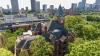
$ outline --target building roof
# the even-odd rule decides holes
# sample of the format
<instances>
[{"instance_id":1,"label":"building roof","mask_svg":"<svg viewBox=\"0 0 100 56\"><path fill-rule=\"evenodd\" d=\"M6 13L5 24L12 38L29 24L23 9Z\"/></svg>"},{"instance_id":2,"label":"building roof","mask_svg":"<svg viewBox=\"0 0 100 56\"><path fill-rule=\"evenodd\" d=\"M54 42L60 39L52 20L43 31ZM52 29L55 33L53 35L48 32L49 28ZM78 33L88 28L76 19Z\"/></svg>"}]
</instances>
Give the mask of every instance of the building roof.
<instances>
[{"instance_id":1,"label":"building roof","mask_svg":"<svg viewBox=\"0 0 100 56\"><path fill-rule=\"evenodd\" d=\"M30 24L15 24L17 25L12 25L12 27L16 27L27 26L32 25Z\"/></svg>"}]
</instances>

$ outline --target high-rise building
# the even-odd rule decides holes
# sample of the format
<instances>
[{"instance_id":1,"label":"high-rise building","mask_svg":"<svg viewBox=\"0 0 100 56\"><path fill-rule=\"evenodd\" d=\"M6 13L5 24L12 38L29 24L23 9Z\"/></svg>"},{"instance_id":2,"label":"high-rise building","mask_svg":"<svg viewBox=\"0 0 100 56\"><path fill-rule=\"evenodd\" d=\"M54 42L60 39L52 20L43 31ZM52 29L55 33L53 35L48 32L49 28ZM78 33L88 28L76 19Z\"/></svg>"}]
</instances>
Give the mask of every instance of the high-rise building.
<instances>
[{"instance_id":1,"label":"high-rise building","mask_svg":"<svg viewBox=\"0 0 100 56\"><path fill-rule=\"evenodd\" d=\"M3 11L3 8L1 6L0 8L0 12L2 15Z\"/></svg>"},{"instance_id":2,"label":"high-rise building","mask_svg":"<svg viewBox=\"0 0 100 56\"><path fill-rule=\"evenodd\" d=\"M7 9L10 9L9 5L7 5Z\"/></svg>"},{"instance_id":3,"label":"high-rise building","mask_svg":"<svg viewBox=\"0 0 100 56\"><path fill-rule=\"evenodd\" d=\"M82 0L82 8L85 9L86 1L87 0Z\"/></svg>"},{"instance_id":4,"label":"high-rise building","mask_svg":"<svg viewBox=\"0 0 100 56\"><path fill-rule=\"evenodd\" d=\"M94 9L93 5L94 4L86 4L86 10L89 11L93 11L94 10L93 7Z\"/></svg>"},{"instance_id":5,"label":"high-rise building","mask_svg":"<svg viewBox=\"0 0 100 56\"><path fill-rule=\"evenodd\" d=\"M82 6L82 2L79 2L78 7L79 11L80 10Z\"/></svg>"},{"instance_id":6,"label":"high-rise building","mask_svg":"<svg viewBox=\"0 0 100 56\"><path fill-rule=\"evenodd\" d=\"M54 9L54 5L50 5L50 9Z\"/></svg>"},{"instance_id":7,"label":"high-rise building","mask_svg":"<svg viewBox=\"0 0 100 56\"><path fill-rule=\"evenodd\" d=\"M18 0L11 0L12 12L15 13L19 12L19 9Z\"/></svg>"},{"instance_id":8,"label":"high-rise building","mask_svg":"<svg viewBox=\"0 0 100 56\"><path fill-rule=\"evenodd\" d=\"M77 8L77 4L76 3L72 3L71 10L75 11Z\"/></svg>"},{"instance_id":9,"label":"high-rise building","mask_svg":"<svg viewBox=\"0 0 100 56\"><path fill-rule=\"evenodd\" d=\"M82 2L79 2L78 7L79 10L85 10L86 2L86 0L82 0Z\"/></svg>"},{"instance_id":10,"label":"high-rise building","mask_svg":"<svg viewBox=\"0 0 100 56\"><path fill-rule=\"evenodd\" d=\"M96 0L95 7L96 10L99 11L100 11L100 0Z\"/></svg>"},{"instance_id":11,"label":"high-rise building","mask_svg":"<svg viewBox=\"0 0 100 56\"><path fill-rule=\"evenodd\" d=\"M36 8L36 0L31 0L31 8L32 12L35 12Z\"/></svg>"},{"instance_id":12,"label":"high-rise building","mask_svg":"<svg viewBox=\"0 0 100 56\"><path fill-rule=\"evenodd\" d=\"M46 12L47 12L47 5L45 3L43 6L43 11Z\"/></svg>"},{"instance_id":13,"label":"high-rise building","mask_svg":"<svg viewBox=\"0 0 100 56\"><path fill-rule=\"evenodd\" d=\"M25 13L25 9L23 8L21 8L20 12L23 13Z\"/></svg>"},{"instance_id":14,"label":"high-rise building","mask_svg":"<svg viewBox=\"0 0 100 56\"><path fill-rule=\"evenodd\" d=\"M49 10L48 8L48 12L50 16L54 16L55 12L54 5L50 5Z\"/></svg>"},{"instance_id":15,"label":"high-rise building","mask_svg":"<svg viewBox=\"0 0 100 56\"><path fill-rule=\"evenodd\" d=\"M9 6L8 4L7 6L7 10L6 8L7 12L5 13L10 13L11 11L10 7Z\"/></svg>"},{"instance_id":16,"label":"high-rise building","mask_svg":"<svg viewBox=\"0 0 100 56\"><path fill-rule=\"evenodd\" d=\"M36 12L40 12L40 2L38 0L36 3Z\"/></svg>"},{"instance_id":17,"label":"high-rise building","mask_svg":"<svg viewBox=\"0 0 100 56\"><path fill-rule=\"evenodd\" d=\"M29 10L27 6L26 9L27 12Z\"/></svg>"},{"instance_id":18,"label":"high-rise building","mask_svg":"<svg viewBox=\"0 0 100 56\"><path fill-rule=\"evenodd\" d=\"M100 0L96 0L96 4L100 5Z\"/></svg>"}]
</instances>

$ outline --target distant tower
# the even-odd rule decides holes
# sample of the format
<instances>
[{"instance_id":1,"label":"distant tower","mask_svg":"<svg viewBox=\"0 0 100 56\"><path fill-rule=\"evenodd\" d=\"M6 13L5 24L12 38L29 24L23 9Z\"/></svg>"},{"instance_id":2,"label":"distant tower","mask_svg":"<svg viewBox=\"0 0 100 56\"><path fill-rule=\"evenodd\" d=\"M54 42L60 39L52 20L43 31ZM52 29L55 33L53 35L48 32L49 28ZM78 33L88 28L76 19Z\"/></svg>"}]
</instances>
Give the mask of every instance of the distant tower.
<instances>
[{"instance_id":1,"label":"distant tower","mask_svg":"<svg viewBox=\"0 0 100 56\"><path fill-rule=\"evenodd\" d=\"M77 9L77 4L76 3L72 3L71 10L74 11Z\"/></svg>"},{"instance_id":2,"label":"distant tower","mask_svg":"<svg viewBox=\"0 0 100 56\"><path fill-rule=\"evenodd\" d=\"M45 3L43 6L43 11L46 12L47 12L47 5Z\"/></svg>"},{"instance_id":3,"label":"distant tower","mask_svg":"<svg viewBox=\"0 0 100 56\"><path fill-rule=\"evenodd\" d=\"M78 7L79 10L85 10L86 4L86 0L82 0L82 2L79 2Z\"/></svg>"},{"instance_id":4,"label":"distant tower","mask_svg":"<svg viewBox=\"0 0 100 56\"><path fill-rule=\"evenodd\" d=\"M12 12L15 13L19 12L19 9L18 0L11 0Z\"/></svg>"},{"instance_id":5,"label":"distant tower","mask_svg":"<svg viewBox=\"0 0 100 56\"><path fill-rule=\"evenodd\" d=\"M27 12L29 10L27 6L26 9Z\"/></svg>"},{"instance_id":6,"label":"distant tower","mask_svg":"<svg viewBox=\"0 0 100 56\"><path fill-rule=\"evenodd\" d=\"M36 12L40 12L40 2L38 0L36 3Z\"/></svg>"},{"instance_id":7,"label":"distant tower","mask_svg":"<svg viewBox=\"0 0 100 56\"><path fill-rule=\"evenodd\" d=\"M55 14L55 12L54 5L50 5L49 10L48 8L48 12L50 16L54 16Z\"/></svg>"},{"instance_id":8,"label":"distant tower","mask_svg":"<svg viewBox=\"0 0 100 56\"><path fill-rule=\"evenodd\" d=\"M82 4L82 2L79 2L78 7L79 10L81 10Z\"/></svg>"},{"instance_id":9,"label":"distant tower","mask_svg":"<svg viewBox=\"0 0 100 56\"><path fill-rule=\"evenodd\" d=\"M87 0L82 0L82 8L85 9L86 1Z\"/></svg>"},{"instance_id":10,"label":"distant tower","mask_svg":"<svg viewBox=\"0 0 100 56\"><path fill-rule=\"evenodd\" d=\"M60 5L59 4L58 13L58 17L64 17L64 10L62 6Z\"/></svg>"},{"instance_id":11,"label":"distant tower","mask_svg":"<svg viewBox=\"0 0 100 56\"><path fill-rule=\"evenodd\" d=\"M50 5L50 9L54 9L54 5Z\"/></svg>"},{"instance_id":12,"label":"distant tower","mask_svg":"<svg viewBox=\"0 0 100 56\"><path fill-rule=\"evenodd\" d=\"M31 0L31 8L32 12L35 12L36 10L36 0Z\"/></svg>"},{"instance_id":13,"label":"distant tower","mask_svg":"<svg viewBox=\"0 0 100 56\"><path fill-rule=\"evenodd\" d=\"M100 5L100 0L96 0L96 4Z\"/></svg>"},{"instance_id":14,"label":"distant tower","mask_svg":"<svg viewBox=\"0 0 100 56\"><path fill-rule=\"evenodd\" d=\"M100 11L100 0L96 0L95 7L96 10L99 11Z\"/></svg>"},{"instance_id":15,"label":"distant tower","mask_svg":"<svg viewBox=\"0 0 100 56\"><path fill-rule=\"evenodd\" d=\"M3 14L3 9L4 8L0 7L0 13Z\"/></svg>"},{"instance_id":16,"label":"distant tower","mask_svg":"<svg viewBox=\"0 0 100 56\"><path fill-rule=\"evenodd\" d=\"M10 9L9 6L10 5L7 5L7 9Z\"/></svg>"},{"instance_id":17,"label":"distant tower","mask_svg":"<svg viewBox=\"0 0 100 56\"><path fill-rule=\"evenodd\" d=\"M7 13L10 13L11 11L9 5L7 5Z\"/></svg>"}]
</instances>

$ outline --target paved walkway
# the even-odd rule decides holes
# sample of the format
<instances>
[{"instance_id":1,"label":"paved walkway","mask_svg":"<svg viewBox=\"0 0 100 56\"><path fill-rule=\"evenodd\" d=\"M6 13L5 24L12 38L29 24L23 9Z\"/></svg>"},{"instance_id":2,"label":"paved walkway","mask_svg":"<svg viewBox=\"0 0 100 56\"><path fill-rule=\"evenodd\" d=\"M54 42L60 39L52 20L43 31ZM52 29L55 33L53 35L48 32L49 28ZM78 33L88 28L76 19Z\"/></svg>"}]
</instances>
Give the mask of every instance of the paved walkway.
<instances>
[{"instance_id":1,"label":"paved walkway","mask_svg":"<svg viewBox=\"0 0 100 56\"><path fill-rule=\"evenodd\" d=\"M23 35L18 37L17 36L16 44L16 48L21 49L21 48L28 49L30 45L30 42L37 37L29 35Z\"/></svg>"}]
</instances>

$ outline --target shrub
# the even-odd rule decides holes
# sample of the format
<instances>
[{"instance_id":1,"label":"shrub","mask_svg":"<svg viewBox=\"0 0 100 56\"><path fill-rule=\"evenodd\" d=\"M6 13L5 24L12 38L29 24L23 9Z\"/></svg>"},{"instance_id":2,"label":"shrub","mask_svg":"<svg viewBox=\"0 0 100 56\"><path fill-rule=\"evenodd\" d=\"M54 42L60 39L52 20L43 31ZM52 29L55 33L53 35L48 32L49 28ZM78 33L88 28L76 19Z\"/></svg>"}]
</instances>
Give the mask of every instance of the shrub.
<instances>
[{"instance_id":1,"label":"shrub","mask_svg":"<svg viewBox=\"0 0 100 56\"><path fill-rule=\"evenodd\" d=\"M0 47L4 47L5 41L5 39L3 35L2 34L1 32L0 34Z\"/></svg>"},{"instance_id":2,"label":"shrub","mask_svg":"<svg viewBox=\"0 0 100 56\"><path fill-rule=\"evenodd\" d=\"M95 21L100 22L100 17L98 16L87 16L87 21Z\"/></svg>"},{"instance_id":3,"label":"shrub","mask_svg":"<svg viewBox=\"0 0 100 56\"><path fill-rule=\"evenodd\" d=\"M1 48L0 49L0 56L13 56L13 54L9 51L5 49Z\"/></svg>"},{"instance_id":4,"label":"shrub","mask_svg":"<svg viewBox=\"0 0 100 56\"><path fill-rule=\"evenodd\" d=\"M8 38L4 41L6 43L3 44L3 48L5 48L9 50L13 53L14 53L14 48L16 41L16 37L13 36Z\"/></svg>"},{"instance_id":5,"label":"shrub","mask_svg":"<svg viewBox=\"0 0 100 56\"><path fill-rule=\"evenodd\" d=\"M28 50L21 50L19 54L17 55L20 56L29 56L28 52L26 51Z\"/></svg>"},{"instance_id":6,"label":"shrub","mask_svg":"<svg viewBox=\"0 0 100 56\"><path fill-rule=\"evenodd\" d=\"M18 29L14 32L15 34L15 35L19 36L20 34L21 36L24 31L24 29L20 28Z\"/></svg>"},{"instance_id":7,"label":"shrub","mask_svg":"<svg viewBox=\"0 0 100 56\"><path fill-rule=\"evenodd\" d=\"M13 37L8 38L6 42L5 47L8 49L13 49L15 45L16 41L16 37L13 36Z\"/></svg>"},{"instance_id":8,"label":"shrub","mask_svg":"<svg viewBox=\"0 0 100 56\"><path fill-rule=\"evenodd\" d=\"M96 29L93 25L86 24L88 25L84 25L83 28L83 35L85 36L82 36L86 39L96 39L98 37Z\"/></svg>"},{"instance_id":9,"label":"shrub","mask_svg":"<svg viewBox=\"0 0 100 56\"><path fill-rule=\"evenodd\" d=\"M53 46L48 42L44 39L45 38L41 36L37 36L37 38L32 41L31 44L30 49L33 49L31 50L30 50L32 54L32 56L48 56L52 54L53 52Z\"/></svg>"},{"instance_id":10,"label":"shrub","mask_svg":"<svg viewBox=\"0 0 100 56\"><path fill-rule=\"evenodd\" d=\"M6 39L10 37L12 37L13 33L10 31L12 30L6 29L2 34Z\"/></svg>"},{"instance_id":11,"label":"shrub","mask_svg":"<svg viewBox=\"0 0 100 56\"><path fill-rule=\"evenodd\" d=\"M66 16L65 18L65 22L64 27L67 29L71 29L75 32L77 37L79 37L90 40L91 39L97 39L99 36L98 27L99 29L98 24L96 27L96 23L94 26L94 24L90 24L90 22L86 21L83 17L79 16Z\"/></svg>"},{"instance_id":12,"label":"shrub","mask_svg":"<svg viewBox=\"0 0 100 56\"><path fill-rule=\"evenodd\" d=\"M75 44L71 44L70 49L70 53L65 55L66 56L100 56L100 47L99 49L100 45L100 40L95 40L97 41L87 41L83 43L79 44L78 45L74 43Z\"/></svg>"},{"instance_id":13,"label":"shrub","mask_svg":"<svg viewBox=\"0 0 100 56\"><path fill-rule=\"evenodd\" d=\"M0 13L0 17L3 17L3 14Z\"/></svg>"},{"instance_id":14,"label":"shrub","mask_svg":"<svg viewBox=\"0 0 100 56\"><path fill-rule=\"evenodd\" d=\"M72 28L76 27L77 24L82 24L86 23L83 17L79 16L67 16L66 15L65 20L64 24L65 22L64 27L67 28Z\"/></svg>"}]
</instances>

